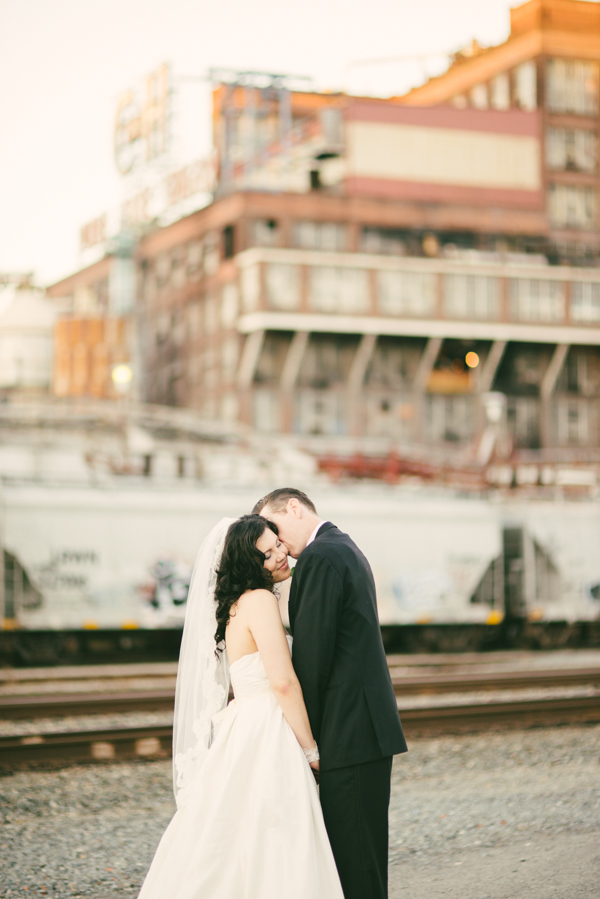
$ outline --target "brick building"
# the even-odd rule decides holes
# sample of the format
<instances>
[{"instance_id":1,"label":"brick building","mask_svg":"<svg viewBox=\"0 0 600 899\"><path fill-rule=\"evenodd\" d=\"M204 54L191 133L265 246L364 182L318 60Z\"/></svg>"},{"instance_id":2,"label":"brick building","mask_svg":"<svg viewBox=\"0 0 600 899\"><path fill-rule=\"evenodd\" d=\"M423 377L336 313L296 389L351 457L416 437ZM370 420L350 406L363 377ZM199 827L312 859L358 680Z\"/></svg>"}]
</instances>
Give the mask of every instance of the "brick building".
<instances>
[{"instance_id":1,"label":"brick building","mask_svg":"<svg viewBox=\"0 0 600 899\"><path fill-rule=\"evenodd\" d=\"M219 185L212 205L163 228L148 228L129 253L114 251L103 261L50 288L49 294L70 306L70 319L125 319L120 334L129 333L129 354L142 400L194 408L207 418L244 422L266 433L288 433L317 453L434 453L488 460L500 444L539 459L594 456L600 437L600 278L598 236L598 61L600 57L600 4L565 0L531 0L511 13L511 36L501 47L463 51L443 75L401 97L379 100L262 87L250 79L222 85L214 94L215 143L219 158ZM76 347L63 351L63 372L73 371L75 352L92 370L94 358L124 358L123 351L100 340L93 350L79 329ZM107 392L110 364L102 362ZM136 284L124 300L123 283Z\"/></svg>"}]
</instances>

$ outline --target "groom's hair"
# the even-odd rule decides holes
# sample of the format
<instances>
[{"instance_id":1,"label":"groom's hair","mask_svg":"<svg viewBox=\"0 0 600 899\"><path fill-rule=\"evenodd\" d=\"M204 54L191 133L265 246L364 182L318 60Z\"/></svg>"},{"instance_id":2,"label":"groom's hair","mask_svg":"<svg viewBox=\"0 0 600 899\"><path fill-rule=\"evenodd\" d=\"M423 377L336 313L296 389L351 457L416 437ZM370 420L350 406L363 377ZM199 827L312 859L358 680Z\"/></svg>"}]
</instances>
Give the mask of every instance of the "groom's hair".
<instances>
[{"instance_id":1,"label":"groom's hair","mask_svg":"<svg viewBox=\"0 0 600 899\"><path fill-rule=\"evenodd\" d=\"M252 510L253 514L259 514L267 505L271 511L278 513L285 510L290 499L295 498L313 513L316 515L317 511L314 504L305 493L295 488L278 488L265 496L257 502Z\"/></svg>"}]
</instances>

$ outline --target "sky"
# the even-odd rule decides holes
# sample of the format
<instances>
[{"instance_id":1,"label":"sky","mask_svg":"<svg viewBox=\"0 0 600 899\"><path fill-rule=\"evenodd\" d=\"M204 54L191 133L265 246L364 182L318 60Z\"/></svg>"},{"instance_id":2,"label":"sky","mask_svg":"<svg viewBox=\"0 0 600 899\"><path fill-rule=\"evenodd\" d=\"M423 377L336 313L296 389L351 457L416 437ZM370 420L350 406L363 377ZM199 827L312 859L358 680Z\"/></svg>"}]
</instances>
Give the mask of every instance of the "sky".
<instances>
[{"instance_id":1,"label":"sky","mask_svg":"<svg viewBox=\"0 0 600 899\"><path fill-rule=\"evenodd\" d=\"M508 37L510 1L504 0L368 0L189 0L0 0L0 272L33 271L38 284L46 285L80 267L79 227L120 202L123 186L114 164L112 139L118 97L164 61L171 63L176 94L175 153L182 163L207 155L210 147L210 89L207 81L186 79L205 75L210 66L311 75L317 89L342 89L386 95L400 93L422 80L422 65L415 62L364 64L360 61L432 53L425 64L434 75L443 64L442 53L455 51L475 38L483 45L498 44Z\"/></svg>"}]
</instances>

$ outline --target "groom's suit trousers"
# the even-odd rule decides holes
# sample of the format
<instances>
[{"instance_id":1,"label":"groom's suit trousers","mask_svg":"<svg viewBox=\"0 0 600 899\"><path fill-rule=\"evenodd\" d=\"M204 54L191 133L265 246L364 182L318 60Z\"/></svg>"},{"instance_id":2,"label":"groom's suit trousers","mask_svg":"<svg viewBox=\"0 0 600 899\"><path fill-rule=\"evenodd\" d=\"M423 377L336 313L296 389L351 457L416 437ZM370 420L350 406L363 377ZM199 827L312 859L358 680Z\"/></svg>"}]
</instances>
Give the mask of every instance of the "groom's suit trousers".
<instances>
[{"instance_id":1,"label":"groom's suit trousers","mask_svg":"<svg viewBox=\"0 0 600 899\"><path fill-rule=\"evenodd\" d=\"M320 777L320 797L326 826L340 878L345 899L388 899L388 814L390 795L392 757L380 759L352 766L322 771Z\"/></svg>"}]
</instances>

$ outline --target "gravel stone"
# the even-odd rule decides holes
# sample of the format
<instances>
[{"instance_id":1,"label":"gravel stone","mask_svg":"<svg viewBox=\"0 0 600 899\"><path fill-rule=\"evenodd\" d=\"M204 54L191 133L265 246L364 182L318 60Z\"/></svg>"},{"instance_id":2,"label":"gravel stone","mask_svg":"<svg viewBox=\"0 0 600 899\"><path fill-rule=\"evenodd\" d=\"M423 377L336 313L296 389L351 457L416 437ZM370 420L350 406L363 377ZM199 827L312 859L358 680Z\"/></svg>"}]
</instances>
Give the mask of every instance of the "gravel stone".
<instances>
[{"instance_id":1,"label":"gravel stone","mask_svg":"<svg viewBox=\"0 0 600 899\"><path fill-rule=\"evenodd\" d=\"M73 732L88 730L107 729L126 727L163 726L169 726L173 724L173 711L166 711L94 714L73 716L61 716L32 719L0 720L0 736L12 737L22 735Z\"/></svg>"},{"instance_id":2,"label":"gravel stone","mask_svg":"<svg viewBox=\"0 0 600 899\"><path fill-rule=\"evenodd\" d=\"M595 891L580 883L598 883L600 830L600 726L537 729L409 741L410 752L395 759L390 817L390 899L459 896L463 899L534 899L592 897ZM56 771L19 772L0 779L0 899L93 897L136 896L158 842L174 811L170 761L74 767Z\"/></svg>"}]
</instances>

